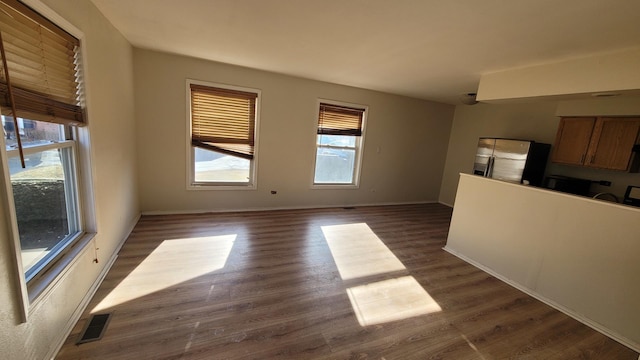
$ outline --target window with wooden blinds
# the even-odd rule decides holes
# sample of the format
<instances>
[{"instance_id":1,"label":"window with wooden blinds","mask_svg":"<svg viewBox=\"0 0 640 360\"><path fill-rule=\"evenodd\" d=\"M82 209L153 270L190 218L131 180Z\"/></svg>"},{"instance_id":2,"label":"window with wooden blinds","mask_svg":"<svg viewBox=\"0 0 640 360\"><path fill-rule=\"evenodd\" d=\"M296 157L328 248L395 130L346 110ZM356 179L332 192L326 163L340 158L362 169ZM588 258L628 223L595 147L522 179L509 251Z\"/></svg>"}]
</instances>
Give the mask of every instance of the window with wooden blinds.
<instances>
[{"instance_id":1,"label":"window with wooden blinds","mask_svg":"<svg viewBox=\"0 0 640 360\"><path fill-rule=\"evenodd\" d=\"M80 98L79 71L78 60L79 40L63 30L30 8L15 0L0 0L0 43L4 66L0 69L0 103L3 115L14 116L12 106L18 117L67 125L84 125L85 120Z\"/></svg>"},{"instance_id":2,"label":"window with wooden blinds","mask_svg":"<svg viewBox=\"0 0 640 360\"><path fill-rule=\"evenodd\" d=\"M362 131L363 115L366 109L354 108L324 103L320 103L319 110L318 129L317 133L321 135L337 135L360 136L362 135Z\"/></svg>"},{"instance_id":3,"label":"window with wooden blinds","mask_svg":"<svg viewBox=\"0 0 640 360\"><path fill-rule=\"evenodd\" d=\"M198 147L240 157L251 160L254 155L255 136L256 104L258 94L254 93L192 84L190 84L191 94L191 121L192 145Z\"/></svg>"},{"instance_id":4,"label":"window with wooden blinds","mask_svg":"<svg viewBox=\"0 0 640 360\"><path fill-rule=\"evenodd\" d=\"M357 188L359 182L362 153L362 147L364 143L364 129L368 107L364 105L337 102L318 99L318 124L316 140L316 152L312 187L317 188L324 188L333 186Z\"/></svg>"}]
</instances>

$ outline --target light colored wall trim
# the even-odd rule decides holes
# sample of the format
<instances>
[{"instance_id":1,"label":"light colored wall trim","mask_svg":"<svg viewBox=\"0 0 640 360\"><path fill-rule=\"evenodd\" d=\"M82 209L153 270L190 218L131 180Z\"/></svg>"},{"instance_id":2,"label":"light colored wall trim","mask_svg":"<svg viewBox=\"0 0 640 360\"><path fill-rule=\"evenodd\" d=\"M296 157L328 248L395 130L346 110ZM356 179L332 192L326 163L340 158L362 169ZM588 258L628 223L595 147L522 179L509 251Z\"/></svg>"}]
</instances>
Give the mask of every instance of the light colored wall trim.
<instances>
[{"instance_id":1,"label":"light colored wall trim","mask_svg":"<svg viewBox=\"0 0 640 360\"><path fill-rule=\"evenodd\" d=\"M446 246L442 249L485 272L513 287L567 315L601 333L615 340L637 352L640 352L640 344L633 341L573 311L550 299L494 271L490 268L481 264Z\"/></svg>"},{"instance_id":2,"label":"light colored wall trim","mask_svg":"<svg viewBox=\"0 0 640 360\"><path fill-rule=\"evenodd\" d=\"M271 211L284 210L294 210L317 209L352 207L364 207L383 206L428 204L439 203L434 200L432 201L408 202L390 202L378 203L356 204L351 204L337 205L339 204L315 206L311 205L307 206L292 206L251 208L235 209L215 209L195 210L179 211L181 210L155 211L146 211L142 212L142 215L161 215L184 214L218 213L233 212Z\"/></svg>"},{"instance_id":3,"label":"light colored wall trim","mask_svg":"<svg viewBox=\"0 0 640 360\"><path fill-rule=\"evenodd\" d=\"M0 184L3 188L0 195L3 208L6 209L6 220L8 227L8 235L11 243L13 272L12 276L16 284L17 296L19 297L20 317L21 322L24 323L28 320L28 315L30 306L26 280L22 271L23 268L19 236L13 190L10 180L8 161L8 155L6 151L0 151ZM4 137L0 137L0 148L5 148L5 144Z\"/></svg>"},{"instance_id":4,"label":"light colored wall trim","mask_svg":"<svg viewBox=\"0 0 640 360\"><path fill-rule=\"evenodd\" d=\"M117 253L115 253L109 260L95 281L89 289L65 325L63 330L57 333L59 334L52 343L53 345L45 358L48 359L54 360L57 354L62 347L64 343L87 306L107 274L117 257Z\"/></svg>"},{"instance_id":5,"label":"light colored wall trim","mask_svg":"<svg viewBox=\"0 0 640 360\"><path fill-rule=\"evenodd\" d=\"M118 253L126 241L141 217L139 213L129 225L125 236L121 240L104 267L79 304L65 325L53 342L45 359L49 359L54 360L64 343L83 313L96 292L118 257Z\"/></svg>"}]
</instances>

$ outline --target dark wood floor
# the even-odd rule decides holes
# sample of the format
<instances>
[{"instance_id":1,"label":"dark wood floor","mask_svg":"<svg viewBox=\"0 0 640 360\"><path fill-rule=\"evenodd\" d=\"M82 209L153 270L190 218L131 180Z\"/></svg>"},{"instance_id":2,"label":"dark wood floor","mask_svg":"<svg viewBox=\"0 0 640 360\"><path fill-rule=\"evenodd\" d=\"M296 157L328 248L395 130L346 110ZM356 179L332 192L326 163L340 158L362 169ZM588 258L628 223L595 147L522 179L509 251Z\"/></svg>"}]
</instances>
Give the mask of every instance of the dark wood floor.
<instances>
[{"instance_id":1,"label":"dark wood floor","mask_svg":"<svg viewBox=\"0 0 640 360\"><path fill-rule=\"evenodd\" d=\"M638 359L638 354L610 339L443 251L451 214L450 208L437 204L418 205L189 215L143 216L122 249L118 259L58 355L58 359L447 359ZM91 313L113 313L102 340L75 345Z\"/></svg>"}]
</instances>

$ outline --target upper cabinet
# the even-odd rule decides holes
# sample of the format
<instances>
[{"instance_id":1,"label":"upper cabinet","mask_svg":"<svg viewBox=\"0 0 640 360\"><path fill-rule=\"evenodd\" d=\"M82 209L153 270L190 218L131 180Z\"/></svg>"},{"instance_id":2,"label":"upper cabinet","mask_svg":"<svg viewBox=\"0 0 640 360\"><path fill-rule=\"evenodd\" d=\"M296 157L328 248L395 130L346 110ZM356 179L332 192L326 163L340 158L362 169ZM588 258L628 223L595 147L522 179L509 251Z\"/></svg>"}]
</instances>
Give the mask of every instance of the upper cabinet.
<instances>
[{"instance_id":1,"label":"upper cabinet","mask_svg":"<svg viewBox=\"0 0 640 360\"><path fill-rule=\"evenodd\" d=\"M614 117L566 117L561 119L556 138L551 160L556 163L575 165L604 169L628 171L636 171L639 162L634 155L634 146L640 145L640 118Z\"/></svg>"},{"instance_id":2,"label":"upper cabinet","mask_svg":"<svg viewBox=\"0 0 640 360\"><path fill-rule=\"evenodd\" d=\"M573 165L583 165L591 139L596 119L595 117L591 118L581 117L576 117L572 118L562 118L560 122L552 155L552 162Z\"/></svg>"},{"instance_id":3,"label":"upper cabinet","mask_svg":"<svg viewBox=\"0 0 640 360\"><path fill-rule=\"evenodd\" d=\"M587 155L588 159L586 165L591 167L618 170L629 170L634 153L634 146L639 143L638 138L640 127L640 118L599 118L596 122Z\"/></svg>"}]
</instances>

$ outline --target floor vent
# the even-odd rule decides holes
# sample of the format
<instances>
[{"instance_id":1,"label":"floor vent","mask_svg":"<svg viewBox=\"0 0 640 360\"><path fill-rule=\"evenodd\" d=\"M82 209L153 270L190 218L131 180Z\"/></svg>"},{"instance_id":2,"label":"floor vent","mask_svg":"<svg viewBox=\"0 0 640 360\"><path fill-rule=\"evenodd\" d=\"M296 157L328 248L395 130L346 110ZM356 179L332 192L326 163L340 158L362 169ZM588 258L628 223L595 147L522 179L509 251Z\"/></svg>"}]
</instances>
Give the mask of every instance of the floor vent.
<instances>
[{"instance_id":1,"label":"floor vent","mask_svg":"<svg viewBox=\"0 0 640 360\"><path fill-rule=\"evenodd\" d=\"M79 341L76 343L79 344L94 341L101 339L104 333L109 322L110 318L112 314L97 314L92 316L86 326Z\"/></svg>"}]
</instances>

